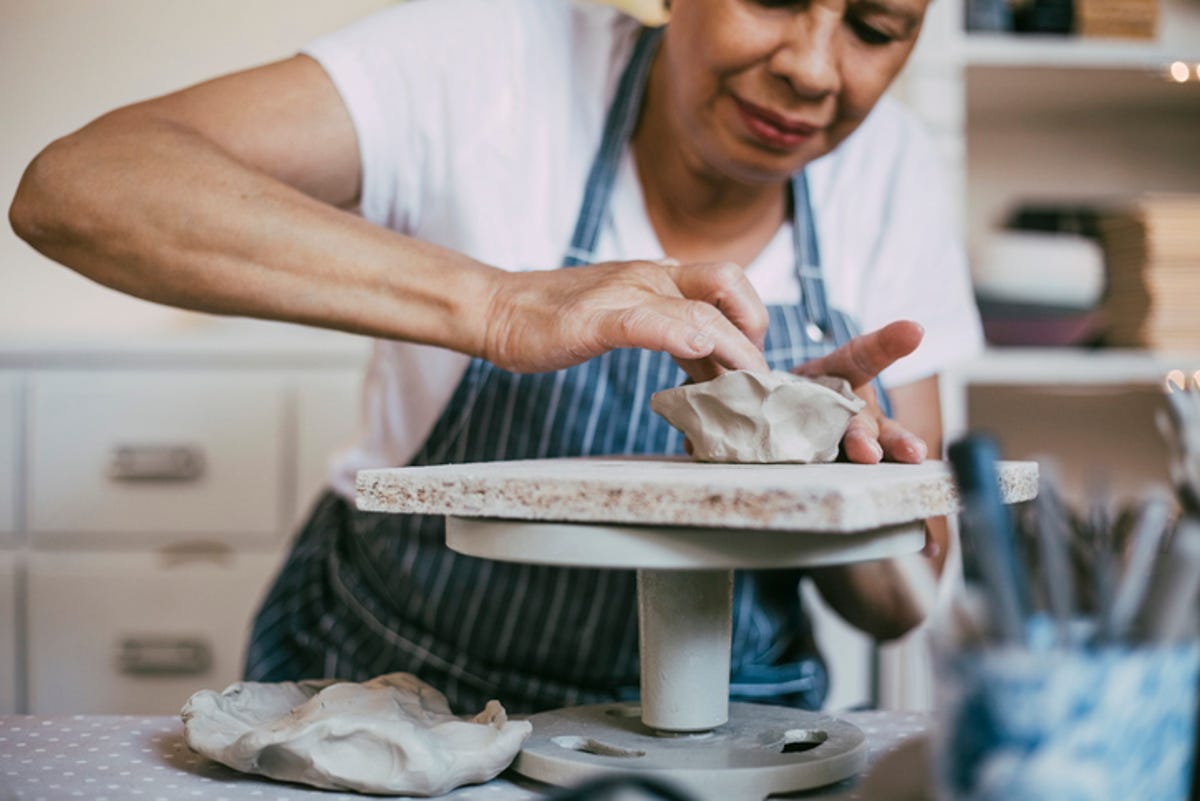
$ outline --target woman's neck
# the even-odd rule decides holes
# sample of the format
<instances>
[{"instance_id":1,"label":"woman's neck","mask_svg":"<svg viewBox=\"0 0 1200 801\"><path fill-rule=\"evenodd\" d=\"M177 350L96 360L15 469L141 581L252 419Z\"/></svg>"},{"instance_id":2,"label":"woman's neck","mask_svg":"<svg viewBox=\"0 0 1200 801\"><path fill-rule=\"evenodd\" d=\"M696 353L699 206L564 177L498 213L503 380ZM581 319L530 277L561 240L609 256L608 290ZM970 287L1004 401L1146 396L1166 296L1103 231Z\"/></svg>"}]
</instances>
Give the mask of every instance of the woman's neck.
<instances>
[{"instance_id":1,"label":"woman's neck","mask_svg":"<svg viewBox=\"0 0 1200 801\"><path fill-rule=\"evenodd\" d=\"M643 110L631 143L648 215L666 255L684 261L733 261L746 267L774 236L787 211L786 184L746 184L721 174L705 162L688 143L688 137L670 107L666 63L661 49L653 63L646 90Z\"/></svg>"}]
</instances>

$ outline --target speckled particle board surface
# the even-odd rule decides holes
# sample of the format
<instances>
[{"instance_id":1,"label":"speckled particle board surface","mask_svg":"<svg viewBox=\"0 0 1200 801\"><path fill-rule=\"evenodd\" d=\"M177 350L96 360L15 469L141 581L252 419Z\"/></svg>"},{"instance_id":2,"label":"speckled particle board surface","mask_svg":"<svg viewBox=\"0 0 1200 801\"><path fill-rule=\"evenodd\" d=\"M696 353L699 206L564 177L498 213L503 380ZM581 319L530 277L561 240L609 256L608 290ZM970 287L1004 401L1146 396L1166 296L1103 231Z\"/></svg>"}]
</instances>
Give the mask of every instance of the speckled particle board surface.
<instances>
[{"instance_id":1,"label":"speckled particle board surface","mask_svg":"<svg viewBox=\"0 0 1200 801\"><path fill-rule=\"evenodd\" d=\"M625 457L532 460L367 470L358 473L358 507L370 511L612 524L693 526L791 531L840 532L861 531L955 512L960 504L950 470L946 463L860 465L847 463L743 465L697 463L684 459ZM1035 462L1000 462L998 467L1003 497L1010 503L1028 500L1036 496L1038 471Z\"/></svg>"}]
</instances>

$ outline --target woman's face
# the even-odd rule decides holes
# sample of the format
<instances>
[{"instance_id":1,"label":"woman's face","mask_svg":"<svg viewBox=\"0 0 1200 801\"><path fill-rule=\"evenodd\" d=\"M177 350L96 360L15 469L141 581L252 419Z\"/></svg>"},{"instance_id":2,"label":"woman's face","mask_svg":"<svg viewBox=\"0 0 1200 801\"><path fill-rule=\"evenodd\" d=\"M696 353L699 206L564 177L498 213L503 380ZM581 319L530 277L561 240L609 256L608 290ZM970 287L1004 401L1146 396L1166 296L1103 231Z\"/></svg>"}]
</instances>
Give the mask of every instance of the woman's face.
<instances>
[{"instance_id":1,"label":"woman's face","mask_svg":"<svg viewBox=\"0 0 1200 801\"><path fill-rule=\"evenodd\" d=\"M708 168L736 180L752 183L779 181L836 147L862 122L903 65L915 42L929 0L673 0L663 51L668 79L668 102L698 156Z\"/></svg>"}]
</instances>

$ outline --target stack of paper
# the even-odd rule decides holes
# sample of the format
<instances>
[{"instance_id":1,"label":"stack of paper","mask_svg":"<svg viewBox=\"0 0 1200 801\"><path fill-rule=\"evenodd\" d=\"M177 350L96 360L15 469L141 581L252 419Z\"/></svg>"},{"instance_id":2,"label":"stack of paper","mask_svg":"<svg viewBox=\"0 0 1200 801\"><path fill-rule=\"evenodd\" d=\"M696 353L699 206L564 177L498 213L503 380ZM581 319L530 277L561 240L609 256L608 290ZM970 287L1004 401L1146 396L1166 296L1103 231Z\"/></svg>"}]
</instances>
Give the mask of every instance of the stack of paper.
<instances>
[{"instance_id":1,"label":"stack of paper","mask_svg":"<svg viewBox=\"0 0 1200 801\"><path fill-rule=\"evenodd\" d=\"M1107 340L1111 345L1169 350L1197 351L1200 347L1200 195L1145 195L1133 206L1125 210L1106 213L1101 220L1101 230L1105 247L1109 284L1105 307L1109 324Z\"/></svg>"}]
</instances>

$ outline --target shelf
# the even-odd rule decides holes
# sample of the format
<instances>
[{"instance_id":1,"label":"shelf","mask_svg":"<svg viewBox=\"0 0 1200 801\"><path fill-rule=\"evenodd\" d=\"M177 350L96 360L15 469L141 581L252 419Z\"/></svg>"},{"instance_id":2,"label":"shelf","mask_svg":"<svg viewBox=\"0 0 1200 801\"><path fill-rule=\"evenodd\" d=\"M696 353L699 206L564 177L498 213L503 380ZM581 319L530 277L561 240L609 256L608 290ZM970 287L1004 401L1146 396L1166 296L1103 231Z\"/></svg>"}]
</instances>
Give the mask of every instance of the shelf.
<instances>
[{"instance_id":1,"label":"shelf","mask_svg":"<svg viewBox=\"0 0 1200 801\"><path fill-rule=\"evenodd\" d=\"M1061 348L991 348L982 356L951 371L954 379L971 384L1056 384L1065 386L1139 384L1163 385L1168 372L1177 369L1190 376L1200 369L1200 353L1166 353L1127 349L1092 350Z\"/></svg>"},{"instance_id":2,"label":"shelf","mask_svg":"<svg viewBox=\"0 0 1200 801\"><path fill-rule=\"evenodd\" d=\"M965 36L964 61L970 67L1041 67L1083 69L1128 69L1161 72L1174 61L1181 60L1193 65L1200 61L1200 46L1190 47L1183 53L1151 41L1089 38L1066 36L970 33Z\"/></svg>"},{"instance_id":3,"label":"shelf","mask_svg":"<svg viewBox=\"0 0 1200 801\"><path fill-rule=\"evenodd\" d=\"M1063 118L1074 127L1079 125L1078 114L1097 114L1106 118L1132 118L1138 115L1180 114L1192 116L1200 114L1200 80L1181 84L1168 81L1161 72L1141 69L1046 67L1024 66L999 69L975 66L966 70L967 98L967 118L969 122L1024 124L1030 118Z\"/></svg>"}]
</instances>

